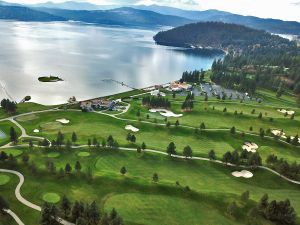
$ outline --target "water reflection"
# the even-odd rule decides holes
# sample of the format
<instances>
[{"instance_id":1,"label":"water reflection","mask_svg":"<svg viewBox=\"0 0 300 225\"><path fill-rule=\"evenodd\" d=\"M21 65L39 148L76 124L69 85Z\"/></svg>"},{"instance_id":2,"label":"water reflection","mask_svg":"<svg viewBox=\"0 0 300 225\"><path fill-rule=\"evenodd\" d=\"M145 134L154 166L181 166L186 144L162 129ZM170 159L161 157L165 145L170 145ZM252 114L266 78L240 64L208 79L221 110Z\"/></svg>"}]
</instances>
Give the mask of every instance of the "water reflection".
<instances>
[{"instance_id":1,"label":"water reflection","mask_svg":"<svg viewBox=\"0 0 300 225\"><path fill-rule=\"evenodd\" d=\"M69 97L74 95L79 99L83 99L126 91L126 88L114 83L103 82L102 79L113 79L121 81L135 87L143 87L178 79L184 70L205 69L209 68L215 56L210 56L190 54L184 54L169 47L155 45L151 37L158 31L92 26L87 26L71 23L33 23L11 22L0 22L0 43L2 47L0 54L0 79L5 85L9 93L14 97L16 101L21 99L26 95L31 95L33 101L48 104L55 104L65 102ZM40 83L37 78L46 75L56 75L61 77L66 81L57 83ZM2 90L0 90L0 98L6 97Z\"/></svg>"}]
</instances>

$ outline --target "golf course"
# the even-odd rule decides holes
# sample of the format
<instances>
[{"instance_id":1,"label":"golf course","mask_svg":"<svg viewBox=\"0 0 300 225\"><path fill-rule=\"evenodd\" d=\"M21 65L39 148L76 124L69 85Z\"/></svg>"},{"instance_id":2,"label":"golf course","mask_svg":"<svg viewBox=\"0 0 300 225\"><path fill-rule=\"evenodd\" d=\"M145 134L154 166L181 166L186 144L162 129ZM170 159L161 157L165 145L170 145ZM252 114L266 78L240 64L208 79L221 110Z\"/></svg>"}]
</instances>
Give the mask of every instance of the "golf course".
<instances>
[{"instance_id":1,"label":"golf course","mask_svg":"<svg viewBox=\"0 0 300 225\"><path fill-rule=\"evenodd\" d=\"M19 183L20 195L29 202L41 208L45 202L56 205L58 209L65 196L72 202L79 201L86 203L96 202L102 214L115 208L125 224L139 224L160 225L162 216L165 224L244 224L248 220L250 224L255 220L256 224L276 224L262 216L255 216L250 213L265 193L270 200L283 201L288 199L296 212L300 212L300 191L299 172L293 177L289 177L268 163L268 156L274 155L290 164L300 164L300 147L288 142L284 138L275 136L270 131L277 129L291 136L296 136L300 130L300 111L296 106L294 97L288 94L278 98L270 91L262 90L258 91L260 98L267 99L259 103L256 101L222 100L212 97L205 100L203 95L194 96L194 109L186 111L181 109L186 93L175 96L166 90L162 90L171 103L169 110L180 117L167 117L158 112L151 112L142 102L143 98L151 95L148 91L129 92L116 96L110 96L111 100L120 97L123 107L121 111L101 111L83 112L77 105L53 106L44 106L32 103L22 103L17 105L18 109L15 115L6 115L0 108L1 147L0 152L9 156L7 160L0 161L0 192L9 204L10 210L15 213L24 224L39 224L41 213L33 207L29 207L18 199L15 191ZM261 165L249 165L242 163L224 162L224 154L235 151L242 156L244 143L252 143L258 147L254 150L261 158ZM0 217L0 224L11 225L17 224L15 219L7 214ZM246 169L252 175L248 178L233 176L233 172L238 172ZM10 130L12 126L19 140L10 144ZM278 109L294 110L293 118L282 114ZM71 216L58 215L64 218L63 224L72 224ZM20 189L21 178L6 170L13 170L25 177ZM171 155L166 151L172 141L176 147ZM192 149L192 155L187 155L183 152L187 145ZM250 194L246 200L241 197L246 191ZM63 138L62 143L58 144L59 133ZM110 136L114 141L115 145L109 145ZM213 150L215 155L212 159L208 154ZM300 224L300 217L296 215L296 224ZM259 134L261 129L265 131L264 135ZM134 136L134 140L127 138ZM234 210L228 210L233 206Z\"/></svg>"}]
</instances>

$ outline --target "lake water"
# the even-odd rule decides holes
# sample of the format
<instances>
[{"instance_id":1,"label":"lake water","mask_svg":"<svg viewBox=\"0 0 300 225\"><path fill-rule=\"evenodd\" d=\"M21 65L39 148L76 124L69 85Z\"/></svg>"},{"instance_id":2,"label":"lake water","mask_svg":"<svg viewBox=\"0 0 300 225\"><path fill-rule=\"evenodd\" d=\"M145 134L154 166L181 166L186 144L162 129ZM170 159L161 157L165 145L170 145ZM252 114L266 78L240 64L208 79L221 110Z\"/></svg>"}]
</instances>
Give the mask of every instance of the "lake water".
<instances>
[{"instance_id":1,"label":"lake water","mask_svg":"<svg viewBox=\"0 0 300 225\"><path fill-rule=\"evenodd\" d=\"M169 82L180 78L183 70L210 69L213 59L218 56L205 56L184 53L169 47L159 46L154 43L152 38L158 30L147 30L93 26L73 23L31 23L0 21L0 81L7 91L0 87L0 99L10 95L16 101L20 101L25 95L31 95L32 101L47 104L56 104L66 102L69 97L76 96L79 100L122 92L130 89L113 82L104 81L110 79L117 80L138 88ZM55 75L64 78L65 82L49 83L39 83L38 76Z\"/></svg>"}]
</instances>

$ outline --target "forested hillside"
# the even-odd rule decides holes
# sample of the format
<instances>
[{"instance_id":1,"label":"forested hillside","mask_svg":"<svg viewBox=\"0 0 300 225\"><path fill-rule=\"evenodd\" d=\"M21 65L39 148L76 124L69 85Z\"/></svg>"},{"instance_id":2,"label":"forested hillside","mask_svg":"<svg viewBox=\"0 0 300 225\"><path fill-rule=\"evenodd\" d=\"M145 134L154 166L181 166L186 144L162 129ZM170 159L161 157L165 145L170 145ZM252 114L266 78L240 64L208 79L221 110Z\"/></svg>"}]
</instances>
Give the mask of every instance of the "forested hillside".
<instances>
[{"instance_id":1,"label":"forested hillside","mask_svg":"<svg viewBox=\"0 0 300 225\"><path fill-rule=\"evenodd\" d=\"M62 17L53 15L47 13L34 10L31 9L26 7L14 6L6 6L0 5L0 19L11 20L30 21L48 22L49 21L65 21L66 19Z\"/></svg>"},{"instance_id":2,"label":"forested hillside","mask_svg":"<svg viewBox=\"0 0 300 225\"><path fill-rule=\"evenodd\" d=\"M257 87L269 88L277 92L279 98L284 92L291 91L300 96L300 51L297 43L269 33L264 31L257 30L238 25L215 22L207 22L205 23L197 23L185 25L168 31L160 32L153 38L158 44L185 47L193 47L216 48L224 50L226 53L224 59L215 61L212 67L212 81L226 87L248 92L254 94Z\"/></svg>"}]
</instances>

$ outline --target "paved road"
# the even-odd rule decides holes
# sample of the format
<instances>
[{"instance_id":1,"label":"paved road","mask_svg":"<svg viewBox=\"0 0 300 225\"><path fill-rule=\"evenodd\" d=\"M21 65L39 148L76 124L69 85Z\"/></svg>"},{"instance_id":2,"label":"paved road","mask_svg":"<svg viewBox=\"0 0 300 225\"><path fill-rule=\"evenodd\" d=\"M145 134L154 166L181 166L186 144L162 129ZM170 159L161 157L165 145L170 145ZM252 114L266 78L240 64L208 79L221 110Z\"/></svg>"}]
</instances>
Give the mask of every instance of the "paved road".
<instances>
[{"instance_id":1,"label":"paved road","mask_svg":"<svg viewBox=\"0 0 300 225\"><path fill-rule=\"evenodd\" d=\"M41 211L42 209L41 207L35 204L30 202L27 200L22 196L20 191L22 186L24 183L24 177L21 173L17 171L4 169L0 169L0 172L4 173L8 173L13 174L19 177L19 182L15 190L15 195L19 202L20 202L24 205L37 211ZM58 218L57 221L63 225L76 225L72 223L71 223L60 218Z\"/></svg>"},{"instance_id":2,"label":"paved road","mask_svg":"<svg viewBox=\"0 0 300 225\"><path fill-rule=\"evenodd\" d=\"M3 211L10 215L16 222L18 225L25 225L21 220L14 212L9 209L4 209Z\"/></svg>"}]
</instances>

